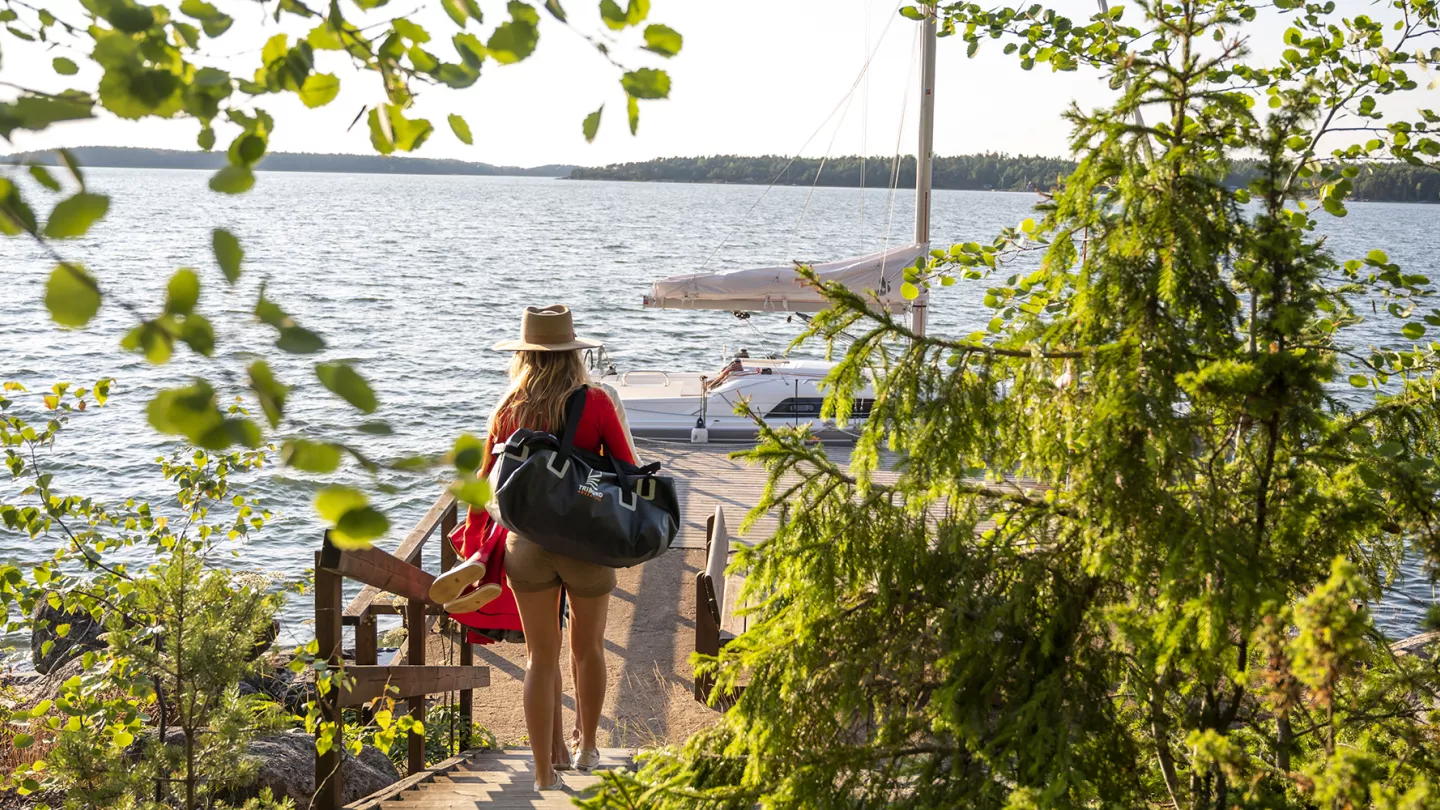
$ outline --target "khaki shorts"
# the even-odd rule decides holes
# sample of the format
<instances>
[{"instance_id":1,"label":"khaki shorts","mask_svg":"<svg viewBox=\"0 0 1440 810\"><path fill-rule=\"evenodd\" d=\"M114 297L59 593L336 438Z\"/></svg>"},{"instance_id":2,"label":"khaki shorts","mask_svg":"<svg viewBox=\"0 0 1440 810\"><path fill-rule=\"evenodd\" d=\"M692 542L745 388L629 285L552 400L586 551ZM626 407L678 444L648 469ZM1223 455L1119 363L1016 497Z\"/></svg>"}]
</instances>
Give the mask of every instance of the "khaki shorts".
<instances>
[{"instance_id":1,"label":"khaki shorts","mask_svg":"<svg viewBox=\"0 0 1440 810\"><path fill-rule=\"evenodd\" d=\"M563 585L572 596L584 598L607 595L615 588L617 580L615 569L548 551L538 544L512 532L507 540L504 568L510 586L513 591L525 593L539 592Z\"/></svg>"}]
</instances>

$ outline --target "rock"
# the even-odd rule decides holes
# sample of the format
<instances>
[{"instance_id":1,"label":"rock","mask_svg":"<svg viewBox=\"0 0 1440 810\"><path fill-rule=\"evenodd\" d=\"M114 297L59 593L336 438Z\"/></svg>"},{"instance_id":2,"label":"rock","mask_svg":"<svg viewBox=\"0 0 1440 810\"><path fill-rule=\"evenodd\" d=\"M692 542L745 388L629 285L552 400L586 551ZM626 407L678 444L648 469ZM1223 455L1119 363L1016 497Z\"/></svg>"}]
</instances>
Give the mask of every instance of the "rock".
<instances>
[{"instance_id":1,"label":"rock","mask_svg":"<svg viewBox=\"0 0 1440 810\"><path fill-rule=\"evenodd\" d=\"M27 708L46 700L55 700L59 695L61 686L72 677L81 676L84 672L80 658L71 658L48 672L23 684L17 684L17 692L21 705Z\"/></svg>"},{"instance_id":2,"label":"rock","mask_svg":"<svg viewBox=\"0 0 1440 810\"><path fill-rule=\"evenodd\" d=\"M31 656L35 669L45 675L58 666L81 655L88 650L102 650L107 644L101 637L105 630L103 623L95 620L88 612L66 613L53 607L43 598L38 603L32 617L34 624L31 637ZM55 633L57 627L69 623L70 629L63 639ZM54 641L49 650L45 651L45 643Z\"/></svg>"},{"instance_id":3,"label":"rock","mask_svg":"<svg viewBox=\"0 0 1440 810\"><path fill-rule=\"evenodd\" d=\"M1391 649L1397 656L1413 655L1430 661L1440 649L1440 631L1428 631L1391 644Z\"/></svg>"},{"instance_id":4,"label":"rock","mask_svg":"<svg viewBox=\"0 0 1440 810\"><path fill-rule=\"evenodd\" d=\"M263 788L270 788L276 800L291 799L300 807L307 807L311 802L316 789L315 774L316 755L313 737L299 732L270 734L254 739L249 745L249 755L257 759L258 768L253 784L229 799L234 805L257 795ZM399 781L401 777L394 765L384 753L373 747L365 746L357 758L345 752L342 767L342 802L349 804Z\"/></svg>"}]
</instances>

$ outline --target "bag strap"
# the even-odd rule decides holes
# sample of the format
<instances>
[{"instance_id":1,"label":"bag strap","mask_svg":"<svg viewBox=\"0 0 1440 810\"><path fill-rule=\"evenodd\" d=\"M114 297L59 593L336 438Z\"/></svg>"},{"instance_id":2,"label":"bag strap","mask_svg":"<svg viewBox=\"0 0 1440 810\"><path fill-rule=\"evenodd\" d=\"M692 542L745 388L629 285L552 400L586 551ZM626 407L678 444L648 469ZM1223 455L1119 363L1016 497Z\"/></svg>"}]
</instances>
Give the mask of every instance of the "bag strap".
<instances>
[{"instance_id":1,"label":"bag strap","mask_svg":"<svg viewBox=\"0 0 1440 810\"><path fill-rule=\"evenodd\" d=\"M575 439L579 423L582 418L588 394L588 386L582 386L570 394L566 402L565 413L565 426L559 450L559 458L563 460L568 459L573 452Z\"/></svg>"}]
</instances>

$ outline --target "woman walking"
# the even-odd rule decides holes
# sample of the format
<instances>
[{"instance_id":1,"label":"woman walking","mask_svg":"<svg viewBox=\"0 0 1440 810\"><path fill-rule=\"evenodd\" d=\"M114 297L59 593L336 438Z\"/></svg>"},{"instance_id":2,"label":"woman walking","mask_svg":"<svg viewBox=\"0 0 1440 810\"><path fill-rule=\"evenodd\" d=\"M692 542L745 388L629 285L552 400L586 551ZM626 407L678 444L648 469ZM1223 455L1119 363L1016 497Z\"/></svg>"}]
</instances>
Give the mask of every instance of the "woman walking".
<instances>
[{"instance_id":1,"label":"woman walking","mask_svg":"<svg viewBox=\"0 0 1440 810\"><path fill-rule=\"evenodd\" d=\"M535 764L536 791L564 788L555 766L567 767L570 757L564 747L560 705L562 682L560 661L561 631L559 619L561 586L567 592L571 610L570 639L576 691L578 739L572 765L586 771L598 765L597 729L606 693L607 671L603 653L609 596L616 583L615 569L550 552L514 532L506 541L505 574L516 599L528 651L524 690L524 713ZM565 306L528 307L522 316L521 339L497 343L494 349L515 352L510 368L510 384L494 410L488 432L485 473L494 461L489 448L503 442L521 427L559 435L564 429L565 402L572 393L590 382L580 351L600 346L599 342L575 338L571 311ZM574 447L635 464L632 442L612 400L602 389L589 388L575 437Z\"/></svg>"}]
</instances>

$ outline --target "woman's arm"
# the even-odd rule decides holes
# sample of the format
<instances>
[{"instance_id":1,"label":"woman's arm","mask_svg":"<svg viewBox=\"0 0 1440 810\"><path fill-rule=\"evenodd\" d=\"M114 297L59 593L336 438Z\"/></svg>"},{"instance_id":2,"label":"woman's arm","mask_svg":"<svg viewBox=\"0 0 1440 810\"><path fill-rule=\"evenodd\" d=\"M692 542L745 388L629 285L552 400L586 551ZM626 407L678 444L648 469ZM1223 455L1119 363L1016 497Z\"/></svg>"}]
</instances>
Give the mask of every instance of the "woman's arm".
<instances>
[{"instance_id":1,"label":"woman's arm","mask_svg":"<svg viewBox=\"0 0 1440 810\"><path fill-rule=\"evenodd\" d=\"M612 406L613 418L602 419L600 427L602 441L607 451L617 458L638 466L640 462L626 416L623 403L614 389L605 383L596 383L597 387L604 391Z\"/></svg>"}]
</instances>

